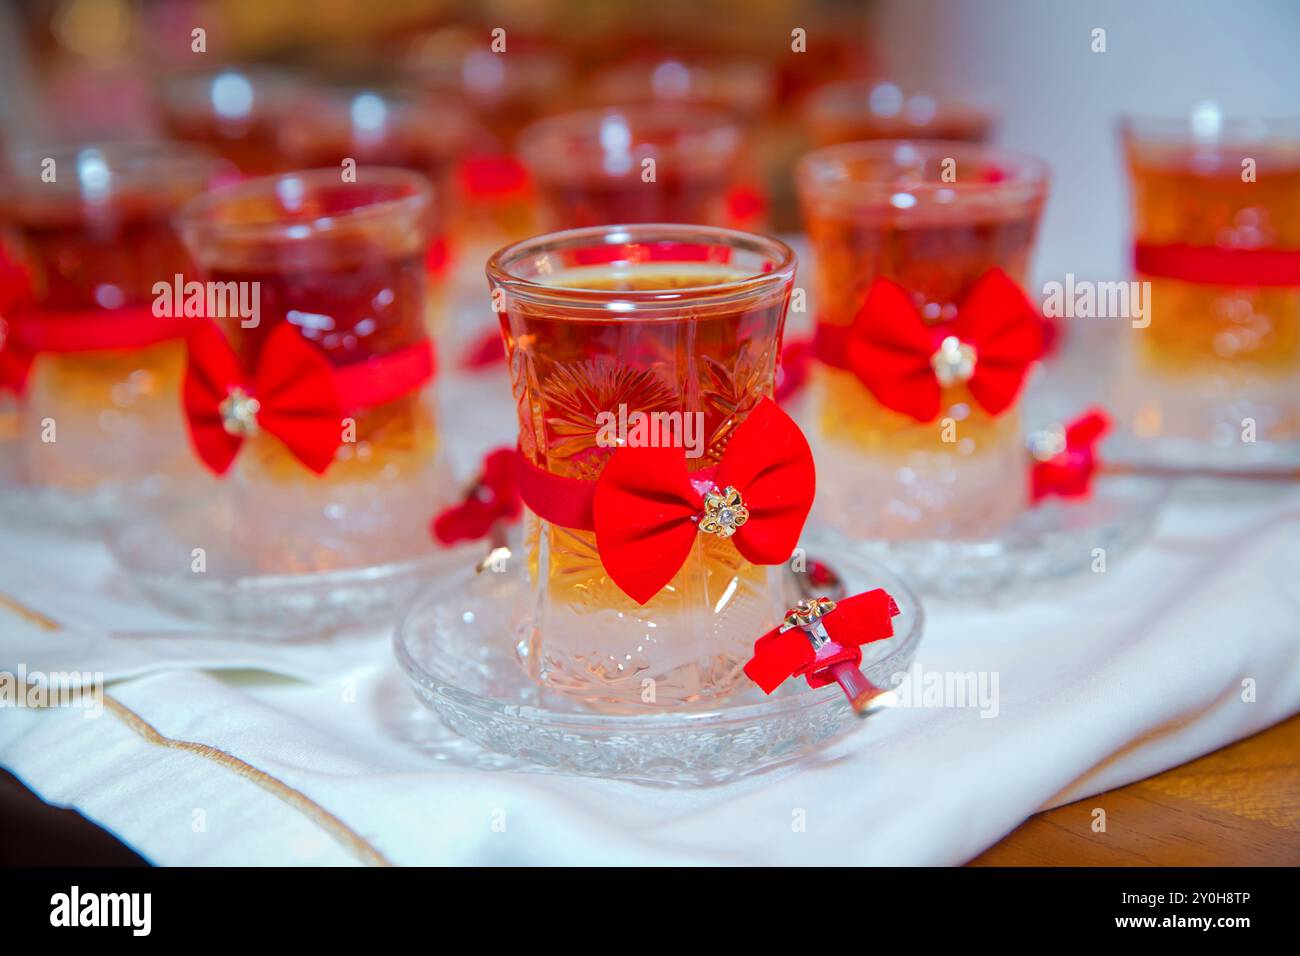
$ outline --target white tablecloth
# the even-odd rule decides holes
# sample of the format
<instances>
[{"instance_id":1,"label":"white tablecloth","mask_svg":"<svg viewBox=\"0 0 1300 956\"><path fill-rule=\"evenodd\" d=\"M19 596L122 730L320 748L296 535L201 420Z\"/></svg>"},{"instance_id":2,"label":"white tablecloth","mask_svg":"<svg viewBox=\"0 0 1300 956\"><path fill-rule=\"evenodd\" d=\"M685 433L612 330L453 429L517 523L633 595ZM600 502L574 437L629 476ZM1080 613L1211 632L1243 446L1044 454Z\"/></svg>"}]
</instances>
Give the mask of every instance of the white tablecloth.
<instances>
[{"instance_id":1,"label":"white tablecloth","mask_svg":"<svg viewBox=\"0 0 1300 956\"><path fill-rule=\"evenodd\" d=\"M0 708L0 761L50 802L76 807L158 864L307 863L722 863L960 863L980 852L1037 810L1082 798L1168 768L1279 721L1300 707L1300 487L1286 483L1193 481L1178 486L1151 541L1124 563L993 606L928 604L928 630L918 658L924 671L996 673L999 693L996 717L972 708L895 708L803 762L711 789L672 789L519 770L449 733L417 703L391 657L387 632L321 644L260 643L173 632L181 625L141 603L100 545L6 530L0 552L0 660L0 670L102 671L109 682L103 710Z\"/></svg>"}]
</instances>

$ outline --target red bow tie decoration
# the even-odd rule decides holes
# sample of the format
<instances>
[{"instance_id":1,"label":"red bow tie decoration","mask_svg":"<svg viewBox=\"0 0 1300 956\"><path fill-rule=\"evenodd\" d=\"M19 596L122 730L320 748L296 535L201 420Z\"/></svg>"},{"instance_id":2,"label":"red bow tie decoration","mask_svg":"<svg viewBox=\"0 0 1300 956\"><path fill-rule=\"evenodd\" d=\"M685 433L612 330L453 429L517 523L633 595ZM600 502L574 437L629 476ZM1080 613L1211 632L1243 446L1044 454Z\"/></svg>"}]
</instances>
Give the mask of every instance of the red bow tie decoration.
<instances>
[{"instance_id":1,"label":"red bow tie decoration","mask_svg":"<svg viewBox=\"0 0 1300 956\"><path fill-rule=\"evenodd\" d=\"M1084 497L1089 493L1093 476L1099 464L1095 446L1110 429L1110 420L1102 408L1093 408L1068 425L1048 428L1030 435L1028 446L1031 458L1031 498L1036 503L1051 494L1066 497Z\"/></svg>"},{"instance_id":2,"label":"red bow tie decoration","mask_svg":"<svg viewBox=\"0 0 1300 956\"><path fill-rule=\"evenodd\" d=\"M758 639L754 646L754 656L744 665L744 672L768 695L790 677L803 676L811 687L818 688L833 682L839 683L857 713L863 714L882 703L885 692L871 684L861 672L862 645L893 636L892 618L901 613L894 599L881 588L836 601L824 598L802 601L788 611L783 623Z\"/></svg>"},{"instance_id":3,"label":"red bow tie decoration","mask_svg":"<svg viewBox=\"0 0 1300 956\"><path fill-rule=\"evenodd\" d=\"M882 405L922 422L933 421L941 410L941 389L964 384L981 407L994 416L1004 412L1015 401L1031 364L1043 354L1042 318L1017 285L1001 270L994 268L977 280L962 302L954 319L936 326L927 325L908 291L890 279L876 278L848 332L845 353L846 363Z\"/></svg>"},{"instance_id":4,"label":"red bow tie decoration","mask_svg":"<svg viewBox=\"0 0 1300 956\"><path fill-rule=\"evenodd\" d=\"M237 356L216 324L204 321L188 337L189 357L182 393L190 434L198 457L219 476L228 470L244 441L263 430L281 440L296 458L318 475L326 472L343 440L343 420L348 411L377 406L415 390L429 380L434 372L432 347L426 341L391 354L336 368L289 323L281 324L267 336L252 377L246 377Z\"/></svg>"},{"instance_id":5,"label":"red bow tie decoration","mask_svg":"<svg viewBox=\"0 0 1300 956\"><path fill-rule=\"evenodd\" d=\"M522 503L519 492L519 470L516 450L508 448L491 451L484 459L482 470L460 503L440 512L432 523L431 530L435 538L443 545L451 545L460 541L475 540L488 536L498 523L515 521L521 515Z\"/></svg>"},{"instance_id":6,"label":"red bow tie decoration","mask_svg":"<svg viewBox=\"0 0 1300 956\"><path fill-rule=\"evenodd\" d=\"M797 426L771 399L763 398L732 434L720 462L713 467L689 473L683 447L621 447L614 451L595 482L552 475L520 455L522 500L543 519L562 526L594 531L602 564L613 582L639 604L645 604L672 580L689 555L698 534L704 533L730 539L744 558L755 564L771 565L786 561L795 549L814 496L815 470L809 445Z\"/></svg>"}]
</instances>

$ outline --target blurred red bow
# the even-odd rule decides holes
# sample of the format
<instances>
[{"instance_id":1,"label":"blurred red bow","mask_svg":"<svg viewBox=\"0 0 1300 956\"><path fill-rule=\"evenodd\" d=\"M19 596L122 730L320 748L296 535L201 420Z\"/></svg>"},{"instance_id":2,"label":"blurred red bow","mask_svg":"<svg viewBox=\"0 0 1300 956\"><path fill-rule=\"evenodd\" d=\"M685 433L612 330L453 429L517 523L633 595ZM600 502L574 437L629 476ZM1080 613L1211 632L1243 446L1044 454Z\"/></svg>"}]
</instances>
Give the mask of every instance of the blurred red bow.
<instances>
[{"instance_id":1,"label":"blurred red bow","mask_svg":"<svg viewBox=\"0 0 1300 956\"><path fill-rule=\"evenodd\" d=\"M30 296L30 281L27 273L21 264L7 254L2 240L0 240L0 391L7 389L19 395L24 389L34 353L20 342L15 325L14 311Z\"/></svg>"},{"instance_id":2,"label":"blurred red bow","mask_svg":"<svg viewBox=\"0 0 1300 956\"><path fill-rule=\"evenodd\" d=\"M1031 467L1031 499L1036 502L1050 495L1066 497L1083 497L1089 493L1093 475L1098 464L1095 446L1110 428L1110 420L1102 408L1092 408L1069 425L1045 430L1032 436L1029 443L1033 463Z\"/></svg>"},{"instance_id":3,"label":"blurred red bow","mask_svg":"<svg viewBox=\"0 0 1300 956\"><path fill-rule=\"evenodd\" d=\"M894 600L884 589L876 589L834 602L824 599L802 603L788 613L785 622L759 638L754 646L754 655L744 666L744 673L769 695L790 676L805 676L809 685L816 688L835 681L830 669L835 665L847 663L858 668L862 658L862 645L891 637L893 633L892 618L901 612ZM820 647L815 647L810 628L823 640Z\"/></svg>"},{"instance_id":4,"label":"blurred red bow","mask_svg":"<svg viewBox=\"0 0 1300 956\"><path fill-rule=\"evenodd\" d=\"M522 505L519 493L519 470L516 450L509 448L502 448L490 452L484 459L482 471L465 495L463 501L440 512L432 523L431 530L436 539L444 545L450 545L462 540L474 540L487 536L498 522L509 522L519 517Z\"/></svg>"},{"instance_id":5,"label":"blurred red bow","mask_svg":"<svg viewBox=\"0 0 1300 956\"><path fill-rule=\"evenodd\" d=\"M754 564L778 564L788 559L796 546L814 496L815 470L809 445L796 424L770 399L764 398L734 431L717 466L690 473L682 447L619 447L610 457L596 482L554 476L520 456L522 500L539 516L558 525L594 531L602 563L614 584L642 605L668 584L685 562L699 532L731 539L742 556Z\"/></svg>"},{"instance_id":6,"label":"blurred red bow","mask_svg":"<svg viewBox=\"0 0 1300 956\"><path fill-rule=\"evenodd\" d=\"M290 324L281 324L267 336L251 378L245 376L236 355L215 323L203 322L188 337L189 362L183 385L183 400L191 438L199 458L217 475L226 473L245 439L263 430L281 440L299 461L318 474L326 472L343 440L344 411L381 405L419 387L433 375L433 352L427 341L388 355L336 368Z\"/></svg>"},{"instance_id":7,"label":"blurred red bow","mask_svg":"<svg viewBox=\"0 0 1300 956\"><path fill-rule=\"evenodd\" d=\"M183 383L183 400L192 441L199 457L218 476L228 470L245 439L263 430L279 438L299 460L319 475L328 468L341 441L343 409L335 390L331 366L322 354L305 341L294 325L282 324L268 335L251 380L246 378L235 353L215 324L203 323L188 337L189 363Z\"/></svg>"},{"instance_id":8,"label":"blurred red bow","mask_svg":"<svg viewBox=\"0 0 1300 956\"><path fill-rule=\"evenodd\" d=\"M966 384L976 402L993 416L1002 413L1013 403L1022 386L1030 364L1041 356L1043 348L1041 317L1018 286L999 268L985 273L967 293L954 320L935 326L926 324L907 290L889 279L877 278L872 284L848 334L846 363L882 405L923 422L934 420L941 408L941 388Z\"/></svg>"}]
</instances>

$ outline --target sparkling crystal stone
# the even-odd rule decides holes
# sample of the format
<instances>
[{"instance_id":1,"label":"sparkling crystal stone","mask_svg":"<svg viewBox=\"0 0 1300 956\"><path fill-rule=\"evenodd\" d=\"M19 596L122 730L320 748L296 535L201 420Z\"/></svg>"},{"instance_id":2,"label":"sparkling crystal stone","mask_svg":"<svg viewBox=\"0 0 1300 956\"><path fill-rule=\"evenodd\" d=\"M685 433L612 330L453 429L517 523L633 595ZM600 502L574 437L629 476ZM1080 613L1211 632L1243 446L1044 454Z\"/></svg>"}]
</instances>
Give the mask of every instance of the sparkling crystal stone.
<instances>
[{"instance_id":1,"label":"sparkling crystal stone","mask_svg":"<svg viewBox=\"0 0 1300 956\"><path fill-rule=\"evenodd\" d=\"M1038 461L1046 462L1067 450L1067 441L1064 428L1060 424L1031 433L1029 437L1027 443L1031 456Z\"/></svg>"},{"instance_id":2,"label":"sparkling crystal stone","mask_svg":"<svg viewBox=\"0 0 1300 956\"><path fill-rule=\"evenodd\" d=\"M704 496L704 511L699 520L699 530L722 537L729 537L748 520L749 512L740 494L734 487L729 486L720 490L716 488Z\"/></svg>"},{"instance_id":3,"label":"sparkling crystal stone","mask_svg":"<svg viewBox=\"0 0 1300 956\"><path fill-rule=\"evenodd\" d=\"M261 403L239 387L233 387L228 392L226 399L221 402L219 409L224 430L231 435L247 438L257 434L257 417Z\"/></svg>"},{"instance_id":4,"label":"sparkling crystal stone","mask_svg":"<svg viewBox=\"0 0 1300 956\"><path fill-rule=\"evenodd\" d=\"M949 387L966 383L971 379L974 373L977 356L974 347L962 342L955 336L950 335L943 339L938 349L931 358L931 363L941 387Z\"/></svg>"}]
</instances>

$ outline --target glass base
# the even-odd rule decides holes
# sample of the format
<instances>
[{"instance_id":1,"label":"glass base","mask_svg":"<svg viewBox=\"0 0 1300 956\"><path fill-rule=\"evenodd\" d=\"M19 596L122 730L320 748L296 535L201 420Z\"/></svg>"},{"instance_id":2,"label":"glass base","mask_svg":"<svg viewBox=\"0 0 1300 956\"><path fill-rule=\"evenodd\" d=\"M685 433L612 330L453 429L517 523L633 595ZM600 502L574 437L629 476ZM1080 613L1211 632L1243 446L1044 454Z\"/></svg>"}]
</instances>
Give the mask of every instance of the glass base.
<instances>
[{"instance_id":1,"label":"glass base","mask_svg":"<svg viewBox=\"0 0 1300 956\"><path fill-rule=\"evenodd\" d=\"M265 554L251 553L230 503L207 501L201 506L172 506L145 513L110 532L106 541L114 557L143 594L165 610L197 622L228 627L272 638L388 626L430 579L459 567L471 567L480 556L478 548L441 549L429 538L423 546L396 553L382 563L348 564L345 555L336 555L336 566L303 573L267 573L264 569Z\"/></svg>"},{"instance_id":2,"label":"glass base","mask_svg":"<svg viewBox=\"0 0 1300 956\"><path fill-rule=\"evenodd\" d=\"M526 603L531 588L519 561L509 561L501 572L461 572L439 581L414 603L394 634L395 653L419 700L436 712L450 729L487 749L511 758L511 766L572 774L621 778L666 785L704 785L734 779L794 760L862 725L837 685L811 690L803 680L789 681L769 698L748 682L732 696L705 709L610 715L531 681L521 657L529 622L518 622L513 609ZM823 541L810 542L809 567L814 560L830 565L851 593L882 586L895 597L902 613L895 620L895 637L864 646L863 672L879 687L894 687L909 668L921 638L923 617L919 601L904 582L875 563Z\"/></svg>"},{"instance_id":3,"label":"glass base","mask_svg":"<svg viewBox=\"0 0 1300 956\"><path fill-rule=\"evenodd\" d=\"M1251 378L1211 373L1166 375L1141 363L1133 337L1146 333L1123 322L1078 319L1065 330L1068 337L1060 356L1052 364L1036 402L1043 420L1059 420L1076 414L1093 401L1104 405L1115 420L1115 429L1105 445L1106 460L1114 465L1143 470L1194 473L1251 474L1288 473L1300 469L1300 375Z\"/></svg>"},{"instance_id":4,"label":"glass base","mask_svg":"<svg viewBox=\"0 0 1300 956\"><path fill-rule=\"evenodd\" d=\"M98 537L105 530L166 496L168 482L164 479L149 479L129 484L104 483L84 488L71 488L30 484L17 475L13 469L0 466L0 526L35 530L73 537Z\"/></svg>"},{"instance_id":5,"label":"glass base","mask_svg":"<svg viewBox=\"0 0 1300 956\"><path fill-rule=\"evenodd\" d=\"M1128 476L1103 476L1095 479L1091 495L1085 499L1049 498L1027 509L993 536L896 540L859 540L848 547L897 569L923 593L948 597L999 597L1032 585L1092 573L1103 573L1142 543L1151 532L1170 485L1159 478ZM849 541L836 532L837 541Z\"/></svg>"}]
</instances>

